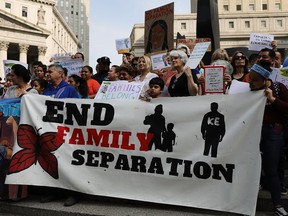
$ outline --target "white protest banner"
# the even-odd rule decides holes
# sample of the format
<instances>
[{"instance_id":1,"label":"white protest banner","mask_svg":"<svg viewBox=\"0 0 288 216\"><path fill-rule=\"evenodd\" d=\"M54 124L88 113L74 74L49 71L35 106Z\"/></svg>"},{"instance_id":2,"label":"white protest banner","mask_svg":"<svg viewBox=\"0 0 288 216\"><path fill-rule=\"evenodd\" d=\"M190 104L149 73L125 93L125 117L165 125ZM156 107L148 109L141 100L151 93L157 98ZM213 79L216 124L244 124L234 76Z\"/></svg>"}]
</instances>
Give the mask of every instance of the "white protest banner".
<instances>
[{"instance_id":1,"label":"white protest banner","mask_svg":"<svg viewBox=\"0 0 288 216\"><path fill-rule=\"evenodd\" d=\"M125 38L121 39L115 40L116 45L116 49L118 52L118 54L128 53L131 47L131 45L130 38Z\"/></svg>"},{"instance_id":2,"label":"white protest banner","mask_svg":"<svg viewBox=\"0 0 288 216\"><path fill-rule=\"evenodd\" d=\"M69 76L73 74L80 75L80 72L83 66L83 60L79 58L73 58L75 59L70 58L69 60L59 62L59 63L62 67L67 68L68 71L67 76Z\"/></svg>"},{"instance_id":3,"label":"white protest banner","mask_svg":"<svg viewBox=\"0 0 288 216\"><path fill-rule=\"evenodd\" d=\"M11 67L15 64L19 64L23 66L27 69L28 69L28 64L20 62L21 61L13 60L3 60L4 70L4 72L5 78L7 74L11 72Z\"/></svg>"},{"instance_id":4,"label":"white protest banner","mask_svg":"<svg viewBox=\"0 0 288 216\"><path fill-rule=\"evenodd\" d=\"M153 71L171 67L168 63L168 56L166 50L165 52L153 53L152 52L150 56L149 54L151 60L152 68Z\"/></svg>"},{"instance_id":5,"label":"white protest banner","mask_svg":"<svg viewBox=\"0 0 288 216\"><path fill-rule=\"evenodd\" d=\"M196 68L203 57L211 43L212 42L204 42L202 43L197 43L194 48L192 53L189 58L185 66L189 66L191 69L195 69Z\"/></svg>"},{"instance_id":6,"label":"white protest banner","mask_svg":"<svg viewBox=\"0 0 288 216\"><path fill-rule=\"evenodd\" d=\"M18 133L6 183L11 184L40 185L64 188L90 194L135 200L192 207L231 212L248 215L253 215L255 211L259 185L261 166L261 157L259 148L262 120L266 100L262 91L253 91L235 95L207 95L196 97L161 98L152 100L150 103L139 100L101 100L79 99L57 99L39 95L25 94L21 100L21 117ZM219 141L212 144L210 139ZM183 109L183 107L193 107L193 109ZM25 163L21 159L26 158ZM214 151L210 152L212 146Z\"/></svg>"},{"instance_id":7,"label":"white protest banner","mask_svg":"<svg viewBox=\"0 0 288 216\"><path fill-rule=\"evenodd\" d=\"M249 50L258 51L259 51L264 48L267 48L272 49L272 48L271 44L274 39L274 35L265 34L255 33L251 33L250 36L249 46Z\"/></svg>"},{"instance_id":8,"label":"white protest banner","mask_svg":"<svg viewBox=\"0 0 288 216\"><path fill-rule=\"evenodd\" d=\"M103 81L95 97L95 99L108 99L129 100L138 100L143 87L144 83L140 82L117 81Z\"/></svg>"},{"instance_id":9,"label":"white protest banner","mask_svg":"<svg viewBox=\"0 0 288 216\"><path fill-rule=\"evenodd\" d=\"M205 66L204 69L204 75L205 79L204 90L205 93L224 93L225 89L224 88L224 79L223 79L225 71L225 67L223 66Z\"/></svg>"}]
</instances>

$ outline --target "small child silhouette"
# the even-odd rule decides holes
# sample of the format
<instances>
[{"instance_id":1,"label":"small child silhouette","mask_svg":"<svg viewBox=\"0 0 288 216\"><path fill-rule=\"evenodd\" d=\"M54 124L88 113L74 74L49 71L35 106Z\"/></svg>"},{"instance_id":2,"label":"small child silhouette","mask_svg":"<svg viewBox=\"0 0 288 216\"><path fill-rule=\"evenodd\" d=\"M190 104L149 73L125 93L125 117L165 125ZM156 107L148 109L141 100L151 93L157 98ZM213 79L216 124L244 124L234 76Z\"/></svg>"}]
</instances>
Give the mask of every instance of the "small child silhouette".
<instances>
[{"instance_id":1,"label":"small child silhouette","mask_svg":"<svg viewBox=\"0 0 288 216\"><path fill-rule=\"evenodd\" d=\"M162 146L162 151L167 152L173 152L173 145L175 145L175 141L176 135L174 131L173 132L174 125L173 123L169 123L167 126L167 131L164 131L162 134L163 139Z\"/></svg>"}]
</instances>

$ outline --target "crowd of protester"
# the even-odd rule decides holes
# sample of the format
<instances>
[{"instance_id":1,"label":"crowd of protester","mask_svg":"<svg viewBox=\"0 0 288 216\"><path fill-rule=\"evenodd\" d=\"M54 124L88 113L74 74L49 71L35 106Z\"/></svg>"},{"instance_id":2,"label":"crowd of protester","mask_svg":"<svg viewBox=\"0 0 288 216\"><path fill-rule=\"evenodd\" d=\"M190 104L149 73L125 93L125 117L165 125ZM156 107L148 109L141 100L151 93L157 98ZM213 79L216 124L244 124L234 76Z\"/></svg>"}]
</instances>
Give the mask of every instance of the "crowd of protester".
<instances>
[{"instance_id":1,"label":"crowd of protester","mask_svg":"<svg viewBox=\"0 0 288 216\"><path fill-rule=\"evenodd\" d=\"M124 54L120 65L111 65L110 57L104 56L99 58L94 72L92 67L88 65L84 66L79 74L74 74L66 77L64 68L59 65L54 64L47 66L40 62L34 62L32 66L33 72L30 74L26 68L20 65L14 65L11 69L11 73L7 74L5 80L3 89L2 98L11 98L20 97L26 93L47 95L57 98L80 98L93 99L97 93L103 81L111 81L126 80L130 82L144 82L144 87L139 99L149 101L155 98L162 97L200 96L205 94L204 88L205 78L202 73L204 65L202 61L197 68L190 68L185 66L190 54L189 48L183 44L179 44L176 49L167 50L167 62L171 67L155 71L151 71L151 61L149 57L145 55L136 57L134 51ZM222 65L226 68L223 81L228 92L232 80L249 83L251 90L262 90L265 94L267 101L264 114L260 147L262 155L262 164L263 174L260 187L270 191L274 206L275 215L288 215L281 203L281 195L288 195L284 183L284 171L286 159L286 144L285 135L287 123L285 120L288 113L288 90L282 83L274 82L269 78L275 73L279 72L279 68L288 66L288 58L285 59L283 53L277 51L277 46L272 49L264 48L257 54L252 54L248 57L243 51L236 51L233 55L229 56L225 49L220 48L214 51L209 65ZM66 207L75 204L79 199L79 194L71 193L67 193L74 198L65 203ZM76 53L72 58L84 58L83 53ZM53 200L53 196L49 199L41 200L47 202Z\"/></svg>"}]
</instances>

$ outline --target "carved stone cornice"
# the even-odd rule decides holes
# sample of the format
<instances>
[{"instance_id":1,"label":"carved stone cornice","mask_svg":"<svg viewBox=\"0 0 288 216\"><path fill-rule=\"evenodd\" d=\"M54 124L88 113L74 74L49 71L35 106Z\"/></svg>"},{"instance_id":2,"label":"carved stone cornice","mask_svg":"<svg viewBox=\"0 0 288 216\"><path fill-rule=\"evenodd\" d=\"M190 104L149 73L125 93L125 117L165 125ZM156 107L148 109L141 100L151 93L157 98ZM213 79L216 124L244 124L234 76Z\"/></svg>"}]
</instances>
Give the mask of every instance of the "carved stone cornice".
<instances>
[{"instance_id":1,"label":"carved stone cornice","mask_svg":"<svg viewBox=\"0 0 288 216\"><path fill-rule=\"evenodd\" d=\"M0 41L0 50L7 51L9 47L9 42L5 41Z\"/></svg>"},{"instance_id":2,"label":"carved stone cornice","mask_svg":"<svg viewBox=\"0 0 288 216\"><path fill-rule=\"evenodd\" d=\"M47 50L47 47L38 46L38 55L45 55Z\"/></svg>"},{"instance_id":3,"label":"carved stone cornice","mask_svg":"<svg viewBox=\"0 0 288 216\"><path fill-rule=\"evenodd\" d=\"M29 49L29 45L27 44L19 44L19 47L20 53L27 53L28 49Z\"/></svg>"}]
</instances>

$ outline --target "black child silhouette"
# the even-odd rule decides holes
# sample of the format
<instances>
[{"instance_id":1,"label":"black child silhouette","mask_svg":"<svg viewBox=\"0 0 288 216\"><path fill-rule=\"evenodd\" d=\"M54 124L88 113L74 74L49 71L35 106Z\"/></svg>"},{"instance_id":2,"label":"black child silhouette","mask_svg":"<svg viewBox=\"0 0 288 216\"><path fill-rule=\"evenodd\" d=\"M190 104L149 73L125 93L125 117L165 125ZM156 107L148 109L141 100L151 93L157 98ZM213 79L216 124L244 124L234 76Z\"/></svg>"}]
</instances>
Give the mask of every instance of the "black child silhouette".
<instances>
[{"instance_id":1,"label":"black child silhouette","mask_svg":"<svg viewBox=\"0 0 288 216\"><path fill-rule=\"evenodd\" d=\"M221 142L225 134L225 126L224 115L223 115L217 111L218 109L218 105L216 102L212 102L211 105L211 111L204 115L202 122L201 129L202 136L205 141L204 155L208 155L211 148L211 157L217 157L217 153L219 142Z\"/></svg>"},{"instance_id":2,"label":"black child silhouette","mask_svg":"<svg viewBox=\"0 0 288 216\"><path fill-rule=\"evenodd\" d=\"M174 125L173 123L169 123L167 126L167 131L163 132L162 135L163 139L162 146L162 151L167 152L173 152L173 145L175 145L175 143L176 135L174 131L173 132Z\"/></svg>"},{"instance_id":3,"label":"black child silhouette","mask_svg":"<svg viewBox=\"0 0 288 216\"><path fill-rule=\"evenodd\" d=\"M150 127L147 132L153 134L153 137L149 143L148 148L150 151L152 148L153 144L155 144L155 150L158 149L162 150L161 145L161 135L165 130L166 132L165 122L165 118L162 114L163 112L163 108L161 104L155 107L155 113L150 115L146 116L144 122L142 122L146 125L150 125Z\"/></svg>"}]
</instances>

